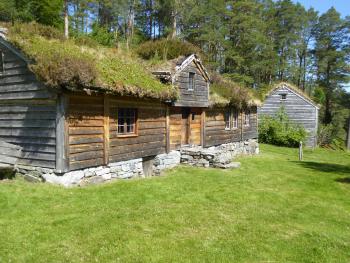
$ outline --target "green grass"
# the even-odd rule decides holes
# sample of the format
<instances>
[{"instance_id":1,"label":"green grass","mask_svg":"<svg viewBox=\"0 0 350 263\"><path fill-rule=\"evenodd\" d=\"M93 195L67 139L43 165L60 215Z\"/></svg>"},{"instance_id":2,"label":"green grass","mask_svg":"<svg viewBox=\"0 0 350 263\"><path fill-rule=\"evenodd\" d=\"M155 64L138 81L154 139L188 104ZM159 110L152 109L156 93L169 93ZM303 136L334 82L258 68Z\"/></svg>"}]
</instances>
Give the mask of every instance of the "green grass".
<instances>
[{"instance_id":1,"label":"green grass","mask_svg":"<svg viewBox=\"0 0 350 263\"><path fill-rule=\"evenodd\" d=\"M68 189L42 184L32 184L19 180L0 182L0 262L277 262L350 262L350 154L321 150L305 151L305 162L297 162L297 150L261 145L261 156L240 158L242 165L241 169L229 171L183 167L168 172L167 176L140 180L120 181L108 184L83 188Z\"/></svg>"},{"instance_id":2,"label":"green grass","mask_svg":"<svg viewBox=\"0 0 350 263\"><path fill-rule=\"evenodd\" d=\"M32 60L31 69L46 85L56 88L64 87L76 90L86 88L100 90L110 93L114 93L120 95L130 95L141 97L160 99L164 100L169 99L175 99L178 95L177 89L173 86L163 84L147 69L151 67L147 62L138 58L131 53L121 49L109 48L96 44L92 47L80 44L76 39L64 40L62 33L53 28L35 23L26 24L24 23L13 26L8 25L10 30L8 36L10 41Z\"/></svg>"}]
</instances>

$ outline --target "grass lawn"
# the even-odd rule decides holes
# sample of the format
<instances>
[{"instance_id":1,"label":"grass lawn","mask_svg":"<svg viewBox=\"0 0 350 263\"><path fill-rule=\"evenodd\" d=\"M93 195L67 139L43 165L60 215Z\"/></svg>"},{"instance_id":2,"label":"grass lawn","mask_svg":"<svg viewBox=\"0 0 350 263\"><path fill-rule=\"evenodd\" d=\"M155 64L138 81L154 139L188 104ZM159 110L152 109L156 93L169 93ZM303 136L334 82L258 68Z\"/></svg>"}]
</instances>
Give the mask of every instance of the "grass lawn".
<instances>
[{"instance_id":1,"label":"grass lawn","mask_svg":"<svg viewBox=\"0 0 350 263\"><path fill-rule=\"evenodd\" d=\"M297 162L297 150L261 145L261 156L241 158L242 167L237 170L229 171L183 167L167 172L167 176L140 180L125 180L93 187L69 189L43 184L32 184L19 180L0 182L0 262L277 262L350 262L350 154L322 150L306 151L304 163Z\"/></svg>"}]
</instances>

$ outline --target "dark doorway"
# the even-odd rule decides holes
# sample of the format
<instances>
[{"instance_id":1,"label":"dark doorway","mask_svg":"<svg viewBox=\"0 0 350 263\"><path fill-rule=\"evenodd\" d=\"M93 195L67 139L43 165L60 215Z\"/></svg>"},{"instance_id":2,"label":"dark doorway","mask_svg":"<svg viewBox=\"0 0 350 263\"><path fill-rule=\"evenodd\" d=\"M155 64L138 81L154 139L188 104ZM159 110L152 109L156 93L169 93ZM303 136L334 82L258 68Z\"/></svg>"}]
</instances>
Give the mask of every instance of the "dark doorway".
<instances>
[{"instance_id":1,"label":"dark doorway","mask_svg":"<svg viewBox=\"0 0 350 263\"><path fill-rule=\"evenodd\" d=\"M191 142L189 142L190 132L190 108L182 108L182 128L181 141L181 145L187 145Z\"/></svg>"}]
</instances>

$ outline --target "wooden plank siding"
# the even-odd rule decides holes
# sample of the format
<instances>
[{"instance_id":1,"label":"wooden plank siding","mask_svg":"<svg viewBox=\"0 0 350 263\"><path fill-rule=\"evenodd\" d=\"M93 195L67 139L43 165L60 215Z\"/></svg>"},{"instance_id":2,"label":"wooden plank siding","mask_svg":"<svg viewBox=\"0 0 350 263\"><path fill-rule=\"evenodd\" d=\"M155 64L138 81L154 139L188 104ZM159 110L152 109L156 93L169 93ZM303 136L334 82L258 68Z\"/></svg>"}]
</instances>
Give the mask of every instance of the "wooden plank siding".
<instances>
[{"instance_id":1,"label":"wooden plank siding","mask_svg":"<svg viewBox=\"0 0 350 263\"><path fill-rule=\"evenodd\" d=\"M175 81L175 85L179 86L180 98L175 102L175 106L192 107L208 107L208 94L209 96L208 88L208 84L206 80L198 68L193 61L186 67L176 76ZM194 78L195 86L194 90L189 90L189 73L195 73Z\"/></svg>"},{"instance_id":2,"label":"wooden plank siding","mask_svg":"<svg viewBox=\"0 0 350 263\"><path fill-rule=\"evenodd\" d=\"M243 124L243 129L242 140L254 139L258 138L258 120L257 107L253 106L255 107L251 107L247 110L250 112L250 122L248 126L244 126ZM243 120L245 112L243 109L241 112L241 119Z\"/></svg>"},{"instance_id":3,"label":"wooden plank siding","mask_svg":"<svg viewBox=\"0 0 350 263\"><path fill-rule=\"evenodd\" d=\"M285 111L289 117L292 121L303 126L307 130L308 134L306 145L310 147L315 147L317 143L318 110L316 106L312 104L307 100L302 97L302 96L283 86L282 86L271 93L266 99L262 107L259 108L259 117L265 115L273 116L278 112L281 107L284 107ZM281 100L281 94L286 94L286 100Z\"/></svg>"},{"instance_id":4,"label":"wooden plank siding","mask_svg":"<svg viewBox=\"0 0 350 263\"><path fill-rule=\"evenodd\" d=\"M86 167L99 166L104 164L104 96L70 95L68 105L68 120L69 126L68 130L69 144L69 166L70 170L74 170L86 168Z\"/></svg>"},{"instance_id":5,"label":"wooden plank siding","mask_svg":"<svg viewBox=\"0 0 350 263\"><path fill-rule=\"evenodd\" d=\"M171 107L170 110L170 136L169 134L170 142L170 149L173 150L179 149L181 147L181 143L182 123L182 115L181 108L179 107Z\"/></svg>"},{"instance_id":6,"label":"wooden plank siding","mask_svg":"<svg viewBox=\"0 0 350 263\"><path fill-rule=\"evenodd\" d=\"M15 54L13 50L0 43L0 49L4 55L4 71L0 76L0 140L20 146L22 149L21 155L19 156L17 164L49 168L55 168L56 164L56 100L57 96L54 92L50 92L42 83L37 80L34 74L30 71L26 61Z\"/></svg>"},{"instance_id":7,"label":"wooden plank siding","mask_svg":"<svg viewBox=\"0 0 350 263\"><path fill-rule=\"evenodd\" d=\"M103 96L89 96L69 95L69 102L68 112L69 126L69 162L70 170L74 170L103 165L110 163L145 157L152 156L166 152L166 106L162 105L158 102L154 103L150 102ZM118 136L117 130L118 114L118 108L136 108L138 113L137 122L137 135L133 135L128 137Z\"/></svg>"},{"instance_id":8,"label":"wooden plank siding","mask_svg":"<svg viewBox=\"0 0 350 263\"><path fill-rule=\"evenodd\" d=\"M206 110L205 127L205 146L208 147L227 143L234 142L238 142L244 140L257 138L257 121L256 106L249 109L251 113L250 116L250 126L242 126L243 122L244 115L244 111L238 111L238 127L225 130L225 124L224 113L228 110L233 112L235 109L219 108L210 108Z\"/></svg>"},{"instance_id":9,"label":"wooden plank siding","mask_svg":"<svg viewBox=\"0 0 350 263\"><path fill-rule=\"evenodd\" d=\"M151 102L136 100L126 100L114 98L110 100L110 120L109 124L110 130L110 137L109 162L115 162L157 155L166 152L166 138L167 134L166 127L166 106L161 104L160 102ZM137 131L137 136L125 137L118 137L117 129L118 111L117 113L118 108L136 108L138 116Z\"/></svg>"}]
</instances>

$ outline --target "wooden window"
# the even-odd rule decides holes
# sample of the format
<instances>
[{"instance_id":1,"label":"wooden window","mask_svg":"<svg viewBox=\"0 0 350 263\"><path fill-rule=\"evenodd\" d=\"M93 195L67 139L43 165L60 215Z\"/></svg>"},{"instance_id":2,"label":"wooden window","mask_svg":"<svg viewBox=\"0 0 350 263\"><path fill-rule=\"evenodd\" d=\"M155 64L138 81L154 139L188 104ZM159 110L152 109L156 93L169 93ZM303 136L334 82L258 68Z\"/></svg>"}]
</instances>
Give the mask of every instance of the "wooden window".
<instances>
[{"instance_id":1,"label":"wooden window","mask_svg":"<svg viewBox=\"0 0 350 263\"><path fill-rule=\"evenodd\" d=\"M0 75L4 74L5 69L4 62L4 54L1 50L0 53Z\"/></svg>"},{"instance_id":2,"label":"wooden window","mask_svg":"<svg viewBox=\"0 0 350 263\"><path fill-rule=\"evenodd\" d=\"M250 124L250 111L245 111L244 120L244 126L249 126Z\"/></svg>"},{"instance_id":3,"label":"wooden window","mask_svg":"<svg viewBox=\"0 0 350 263\"><path fill-rule=\"evenodd\" d=\"M286 100L287 98L287 94L280 94L281 99L280 97L281 100Z\"/></svg>"},{"instance_id":4,"label":"wooden window","mask_svg":"<svg viewBox=\"0 0 350 263\"><path fill-rule=\"evenodd\" d=\"M137 135L137 110L132 108L119 108L118 111L118 136L130 136Z\"/></svg>"},{"instance_id":5,"label":"wooden window","mask_svg":"<svg viewBox=\"0 0 350 263\"><path fill-rule=\"evenodd\" d=\"M230 127L231 123L231 115L229 110L226 110L224 114L225 128L225 130L230 130L231 126Z\"/></svg>"},{"instance_id":6,"label":"wooden window","mask_svg":"<svg viewBox=\"0 0 350 263\"><path fill-rule=\"evenodd\" d=\"M195 73L191 72L189 74L189 83L188 90L193 91L195 87Z\"/></svg>"},{"instance_id":7,"label":"wooden window","mask_svg":"<svg viewBox=\"0 0 350 263\"><path fill-rule=\"evenodd\" d=\"M233 113L233 126L232 124L233 129L239 128L238 127L238 112L236 109Z\"/></svg>"}]
</instances>

